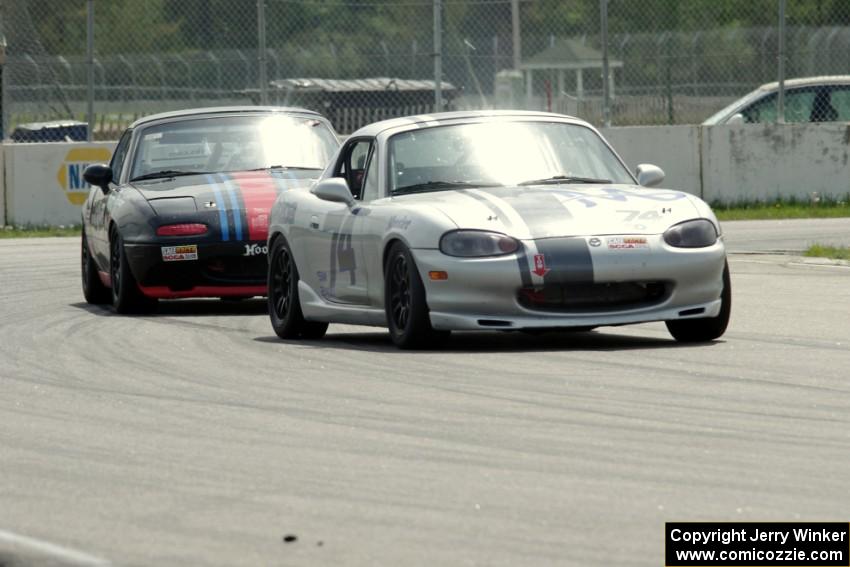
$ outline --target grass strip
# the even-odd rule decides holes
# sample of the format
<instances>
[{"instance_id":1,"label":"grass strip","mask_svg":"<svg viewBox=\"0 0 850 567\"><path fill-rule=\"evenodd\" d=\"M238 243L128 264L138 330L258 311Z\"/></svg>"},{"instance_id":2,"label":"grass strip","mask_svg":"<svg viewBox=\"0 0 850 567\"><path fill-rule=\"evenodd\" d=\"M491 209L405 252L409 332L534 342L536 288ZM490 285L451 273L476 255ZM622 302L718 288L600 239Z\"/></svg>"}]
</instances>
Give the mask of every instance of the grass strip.
<instances>
[{"instance_id":1,"label":"grass strip","mask_svg":"<svg viewBox=\"0 0 850 567\"><path fill-rule=\"evenodd\" d=\"M737 220L760 220L810 218L839 218L850 217L850 195L840 199L828 197L823 198L815 194L810 200L790 199L779 199L768 202L759 201L725 204L717 202L711 203L712 208L720 221Z\"/></svg>"},{"instance_id":2,"label":"grass strip","mask_svg":"<svg viewBox=\"0 0 850 567\"><path fill-rule=\"evenodd\" d=\"M57 237L80 236L81 232L80 226L73 226L60 225L58 226L8 226L0 227L0 238L26 238L49 237Z\"/></svg>"},{"instance_id":3,"label":"grass strip","mask_svg":"<svg viewBox=\"0 0 850 567\"><path fill-rule=\"evenodd\" d=\"M810 257L815 257L842 260L850 260L850 248L830 246L826 245L814 244L807 249L804 253L805 256Z\"/></svg>"}]
</instances>

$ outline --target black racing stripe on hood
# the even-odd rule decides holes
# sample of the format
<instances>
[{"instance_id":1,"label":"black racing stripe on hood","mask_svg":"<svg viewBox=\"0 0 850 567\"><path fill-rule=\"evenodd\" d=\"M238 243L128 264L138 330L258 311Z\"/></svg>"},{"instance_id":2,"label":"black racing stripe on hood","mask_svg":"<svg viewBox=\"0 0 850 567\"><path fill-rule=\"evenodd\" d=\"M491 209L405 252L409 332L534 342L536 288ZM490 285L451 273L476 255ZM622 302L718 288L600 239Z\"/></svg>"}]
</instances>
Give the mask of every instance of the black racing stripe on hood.
<instances>
[{"instance_id":1,"label":"black racing stripe on hood","mask_svg":"<svg viewBox=\"0 0 850 567\"><path fill-rule=\"evenodd\" d=\"M549 271L544 275L544 285L561 285L571 283L592 283L594 279L594 274L592 258L587 242L584 238L547 238L534 241L539 253L544 255L546 267Z\"/></svg>"},{"instance_id":2,"label":"black racing stripe on hood","mask_svg":"<svg viewBox=\"0 0 850 567\"><path fill-rule=\"evenodd\" d=\"M524 287L532 287L532 281L527 254L524 246L521 246L517 254L517 261L523 288Z\"/></svg>"},{"instance_id":3,"label":"black racing stripe on hood","mask_svg":"<svg viewBox=\"0 0 850 567\"><path fill-rule=\"evenodd\" d=\"M504 201L510 205L523 220L528 228L532 238L539 238L551 235L551 227L572 218L569 212L555 196L550 193L542 191L535 191L519 198L501 197Z\"/></svg>"}]
</instances>

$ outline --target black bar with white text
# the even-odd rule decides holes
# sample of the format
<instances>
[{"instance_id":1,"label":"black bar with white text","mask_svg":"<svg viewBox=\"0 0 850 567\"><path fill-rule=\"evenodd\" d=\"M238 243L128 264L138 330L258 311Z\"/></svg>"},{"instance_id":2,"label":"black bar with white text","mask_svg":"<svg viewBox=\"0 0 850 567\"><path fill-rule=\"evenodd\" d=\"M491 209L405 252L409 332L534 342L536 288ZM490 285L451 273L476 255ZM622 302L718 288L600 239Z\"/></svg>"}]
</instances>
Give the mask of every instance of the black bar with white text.
<instances>
[{"instance_id":1,"label":"black bar with white text","mask_svg":"<svg viewBox=\"0 0 850 567\"><path fill-rule=\"evenodd\" d=\"M805 567L850 567L850 523L844 522L668 522L665 526L665 567L698 567L707 566L752 567L790 566Z\"/></svg>"}]
</instances>

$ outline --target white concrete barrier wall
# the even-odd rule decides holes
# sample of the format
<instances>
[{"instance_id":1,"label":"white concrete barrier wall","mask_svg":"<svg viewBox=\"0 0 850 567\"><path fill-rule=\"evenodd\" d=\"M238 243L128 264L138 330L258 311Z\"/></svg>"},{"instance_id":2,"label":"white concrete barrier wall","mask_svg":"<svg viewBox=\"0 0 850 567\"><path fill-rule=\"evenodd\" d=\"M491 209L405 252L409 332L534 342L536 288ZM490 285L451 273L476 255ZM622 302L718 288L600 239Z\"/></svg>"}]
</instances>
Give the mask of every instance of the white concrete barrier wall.
<instances>
[{"instance_id":1,"label":"white concrete barrier wall","mask_svg":"<svg viewBox=\"0 0 850 567\"><path fill-rule=\"evenodd\" d=\"M784 198L811 199L813 194L845 200L850 194L850 124L832 123L827 124L752 125L720 126L654 126L611 128L602 131L633 171L638 163L653 163L663 168L667 175L663 186L689 192L707 200L728 203ZM0 151L0 178L5 182L0 195L0 212L8 225L46 225L79 224L81 208L89 189L82 179L82 173L87 164L108 161L115 142L97 143L4 144Z\"/></svg>"},{"instance_id":2,"label":"white concrete barrier wall","mask_svg":"<svg viewBox=\"0 0 850 567\"><path fill-rule=\"evenodd\" d=\"M116 142L98 143L62 143L4 144L3 153L5 192L5 223L14 226L81 224L81 206L89 193L89 187L82 178L83 171L88 164L108 162Z\"/></svg>"},{"instance_id":3,"label":"white concrete barrier wall","mask_svg":"<svg viewBox=\"0 0 850 567\"><path fill-rule=\"evenodd\" d=\"M694 126L653 126L619 127L604 129L601 131L634 173L637 165L643 163L655 164L665 171L666 176L662 186L666 188L675 188L699 196L701 192L700 177L700 148L699 129Z\"/></svg>"},{"instance_id":4,"label":"white concrete barrier wall","mask_svg":"<svg viewBox=\"0 0 850 567\"><path fill-rule=\"evenodd\" d=\"M682 190L701 196L704 200L728 203L774 200L778 198L810 200L813 194L836 199L846 199L850 193L850 124L830 123L826 124L745 125L725 126L653 126L610 128L602 131L633 171L638 163L652 163L661 167L667 175L662 187Z\"/></svg>"},{"instance_id":5,"label":"white concrete barrier wall","mask_svg":"<svg viewBox=\"0 0 850 567\"><path fill-rule=\"evenodd\" d=\"M827 124L746 125L702 127L702 151L703 197L706 201L733 203L739 201L770 201L779 198L795 198L809 201L815 192L822 197L842 199L850 195L850 124L831 123Z\"/></svg>"}]
</instances>

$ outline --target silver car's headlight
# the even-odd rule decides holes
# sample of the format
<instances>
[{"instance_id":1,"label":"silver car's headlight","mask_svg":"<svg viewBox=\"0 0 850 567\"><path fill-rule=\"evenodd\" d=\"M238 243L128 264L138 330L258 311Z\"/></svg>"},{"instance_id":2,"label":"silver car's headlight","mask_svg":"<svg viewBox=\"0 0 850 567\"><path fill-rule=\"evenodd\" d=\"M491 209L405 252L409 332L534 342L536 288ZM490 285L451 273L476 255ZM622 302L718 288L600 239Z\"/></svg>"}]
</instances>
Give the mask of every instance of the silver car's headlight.
<instances>
[{"instance_id":1,"label":"silver car's headlight","mask_svg":"<svg viewBox=\"0 0 850 567\"><path fill-rule=\"evenodd\" d=\"M459 257L481 257L505 255L515 252L520 248L520 242L516 239L501 233L477 230L455 230L444 234L440 241L440 251L447 255Z\"/></svg>"},{"instance_id":2,"label":"silver car's headlight","mask_svg":"<svg viewBox=\"0 0 850 567\"><path fill-rule=\"evenodd\" d=\"M665 242L671 246L685 248L697 248L711 246L717 241L718 236L717 231L713 223L706 219L697 219L682 222L673 226L666 231L663 236Z\"/></svg>"}]
</instances>

